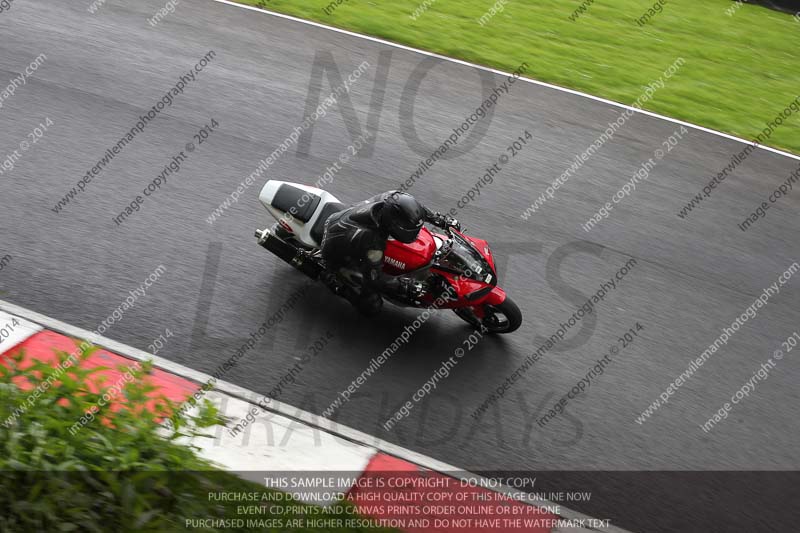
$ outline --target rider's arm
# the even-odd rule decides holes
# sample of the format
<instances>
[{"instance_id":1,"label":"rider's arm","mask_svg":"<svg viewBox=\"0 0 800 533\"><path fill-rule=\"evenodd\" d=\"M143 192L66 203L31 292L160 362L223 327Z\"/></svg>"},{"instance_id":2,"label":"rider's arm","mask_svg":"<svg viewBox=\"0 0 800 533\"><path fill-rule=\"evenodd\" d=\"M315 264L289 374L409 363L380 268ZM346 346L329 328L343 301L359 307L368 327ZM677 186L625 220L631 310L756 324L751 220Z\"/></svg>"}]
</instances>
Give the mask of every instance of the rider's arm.
<instances>
[{"instance_id":1,"label":"rider's arm","mask_svg":"<svg viewBox=\"0 0 800 533\"><path fill-rule=\"evenodd\" d=\"M405 289L403 275L393 276L383 271L385 242L376 231L360 230L358 246L361 251L361 272L363 276L363 288L370 292L392 292L399 293Z\"/></svg>"},{"instance_id":2,"label":"rider's arm","mask_svg":"<svg viewBox=\"0 0 800 533\"><path fill-rule=\"evenodd\" d=\"M382 284L385 241L381 239L377 232L365 229L358 229L353 237L355 247L359 250L359 254L361 258L361 271L363 275L364 286L374 290Z\"/></svg>"}]
</instances>

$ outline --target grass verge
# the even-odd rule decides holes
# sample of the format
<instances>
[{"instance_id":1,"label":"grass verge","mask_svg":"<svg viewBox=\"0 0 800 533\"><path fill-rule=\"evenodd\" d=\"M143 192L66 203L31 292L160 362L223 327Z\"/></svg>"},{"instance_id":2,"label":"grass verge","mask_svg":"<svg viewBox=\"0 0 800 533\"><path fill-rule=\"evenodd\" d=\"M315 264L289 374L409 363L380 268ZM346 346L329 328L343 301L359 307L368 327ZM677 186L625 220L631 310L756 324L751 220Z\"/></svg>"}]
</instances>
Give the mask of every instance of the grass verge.
<instances>
[{"instance_id":1,"label":"grass verge","mask_svg":"<svg viewBox=\"0 0 800 533\"><path fill-rule=\"evenodd\" d=\"M245 4L253 5L511 72L523 61L531 65L526 76L631 105L648 85L680 56L687 64L643 108L751 140L798 95L800 71L797 51L800 47L800 19L750 4L737 4L728 0L669 0L641 25L637 22L656 3L649 0L607 0L587 2L556 0L396 0L390 3L365 0L307 0L237 0ZM800 154L800 113L795 113L774 132L766 144ZM481 25L478 21L494 7L497 12ZM582 4L585 12L574 15Z\"/></svg>"},{"instance_id":2,"label":"grass verge","mask_svg":"<svg viewBox=\"0 0 800 533\"><path fill-rule=\"evenodd\" d=\"M339 523L361 518L350 502L340 502L324 510L298 502L289 496L243 480L219 469L196 455L194 448L174 442L222 421L209 401L194 415L176 413L172 419L177 424L165 435L159 432L160 420L175 413L176 406L164 397L158 397L153 405L154 388L147 376L152 365L146 364L137 370L119 368L133 376L114 392L92 376L104 368L83 369L80 363L91 354L88 350L76 357L60 351L58 367L43 362L23 363L23 351L0 363L0 473L0 532L79 531L83 532L184 531L206 532L237 531L391 531L379 528L262 527L272 519L288 525L289 520L339 519ZM264 494L263 500L245 504L266 507L255 516L238 516L237 503L217 502L209 493L246 493ZM20 416L14 409L31 398L30 392L36 391L36 402ZM69 429L90 410L95 416L76 432ZM117 401L99 411L93 411L106 393Z\"/></svg>"}]
</instances>

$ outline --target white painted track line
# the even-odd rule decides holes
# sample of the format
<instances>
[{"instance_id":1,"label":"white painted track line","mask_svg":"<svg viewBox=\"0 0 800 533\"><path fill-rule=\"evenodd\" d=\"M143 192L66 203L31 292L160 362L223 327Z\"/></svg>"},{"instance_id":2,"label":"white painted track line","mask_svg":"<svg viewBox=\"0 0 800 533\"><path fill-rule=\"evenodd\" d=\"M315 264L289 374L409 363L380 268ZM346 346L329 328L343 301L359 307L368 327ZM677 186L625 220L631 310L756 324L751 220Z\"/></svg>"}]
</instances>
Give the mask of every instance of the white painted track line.
<instances>
[{"instance_id":1,"label":"white painted track line","mask_svg":"<svg viewBox=\"0 0 800 533\"><path fill-rule=\"evenodd\" d=\"M43 329L37 324L11 314L0 311L0 354L7 352L36 333ZM16 317L17 325L13 324Z\"/></svg>"},{"instance_id":2,"label":"white painted track line","mask_svg":"<svg viewBox=\"0 0 800 533\"><path fill-rule=\"evenodd\" d=\"M262 412L252 424L251 431L242 432L233 437L221 425L199 430L203 436L178 439L179 442L197 447L199 455L224 469L263 486L265 475L279 480L284 472L296 473L305 472L321 473L326 472L337 479L335 491L325 487L296 488L291 486L280 488L305 503L325 505L333 502L324 496L334 492L340 496L347 493L366 468L377 450L372 447L352 443L333 434L299 423L292 419L273 413L266 418ZM228 428L246 417L252 406L249 402L212 390L205 396L219 409L222 416L229 419ZM197 413L198 406L188 411Z\"/></svg>"},{"instance_id":3,"label":"white painted track line","mask_svg":"<svg viewBox=\"0 0 800 533\"><path fill-rule=\"evenodd\" d=\"M248 5L241 4L227 0L212 0L219 3L259 12L273 16L359 38L450 62L493 73L511 77L511 73L415 48L374 37L300 18ZM631 110L638 113L715 135L747 145L752 144L751 141L722 132L641 109L579 91L525 77L519 77L522 81L604 103L611 106L623 109ZM757 148L800 161L800 156L767 146L759 145Z\"/></svg>"}]
</instances>

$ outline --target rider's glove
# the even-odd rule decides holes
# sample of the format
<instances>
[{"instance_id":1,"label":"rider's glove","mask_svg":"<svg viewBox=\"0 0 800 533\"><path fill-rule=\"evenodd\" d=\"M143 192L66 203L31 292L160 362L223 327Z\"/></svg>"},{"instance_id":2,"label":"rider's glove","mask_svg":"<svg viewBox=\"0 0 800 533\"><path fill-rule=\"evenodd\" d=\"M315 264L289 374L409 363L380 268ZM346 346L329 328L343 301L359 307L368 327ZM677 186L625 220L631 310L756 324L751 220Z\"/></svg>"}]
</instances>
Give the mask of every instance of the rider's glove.
<instances>
[{"instance_id":1,"label":"rider's glove","mask_svg":"<svg viewBox=\"0 0 800 533\"><path fill-rule=\"evenodd\" d=\"M421 297L425 292L423 284L419 281L407 278L401 278L399 281L400 289L400 293L404 295L415 299Z\"/></svg>"},{"instance_id":2,"label":"rider's glove","mask_svg":"<svg viewBox=\"0 0 800 533\"><path fill-rule=\"evenodd\" d=\"M461 227L460 223L454 218L448 215L444 215L439 213L434 213L432 223L437 226L441 228L446 229L452 227L460 231Z\"/></svg>"},{"instance_id":3,"label":"rider's glove","mask_svg":"<svg viewBox=\"0 0 800 533\"><path fill-rule=\"evenodd\" d=\"M461 226L458 220L448 215L445 215L444 218L446 227L450 227L454 228L459 231L461 230Z\"/></svg>"}]
</instances>

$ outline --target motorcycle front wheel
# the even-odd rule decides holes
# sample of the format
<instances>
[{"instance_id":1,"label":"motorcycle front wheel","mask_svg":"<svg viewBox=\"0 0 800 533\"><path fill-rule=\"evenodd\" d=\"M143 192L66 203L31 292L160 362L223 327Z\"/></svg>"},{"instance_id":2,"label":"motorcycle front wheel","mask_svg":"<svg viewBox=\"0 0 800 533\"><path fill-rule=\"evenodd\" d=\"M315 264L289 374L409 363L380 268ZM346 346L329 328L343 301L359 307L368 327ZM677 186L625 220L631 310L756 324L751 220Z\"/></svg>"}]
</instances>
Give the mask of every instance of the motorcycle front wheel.
<instances>
[{"instance_id":1,"label":"motorcycle front wheel","mask_svg":"<svg viewBox=\"0 0 800 533\"><path fill-rule=\"evenodd\" d=\"M454 309L454 312L461 318L475 327L484 329L489 333L509 333L518 329L522 322L522 315L520 309L510 298L507 297L502 303L495 305L486 304L482 306L483 316L482 318L477 315L472 307Z\"/></svg>"}]
</instances>

